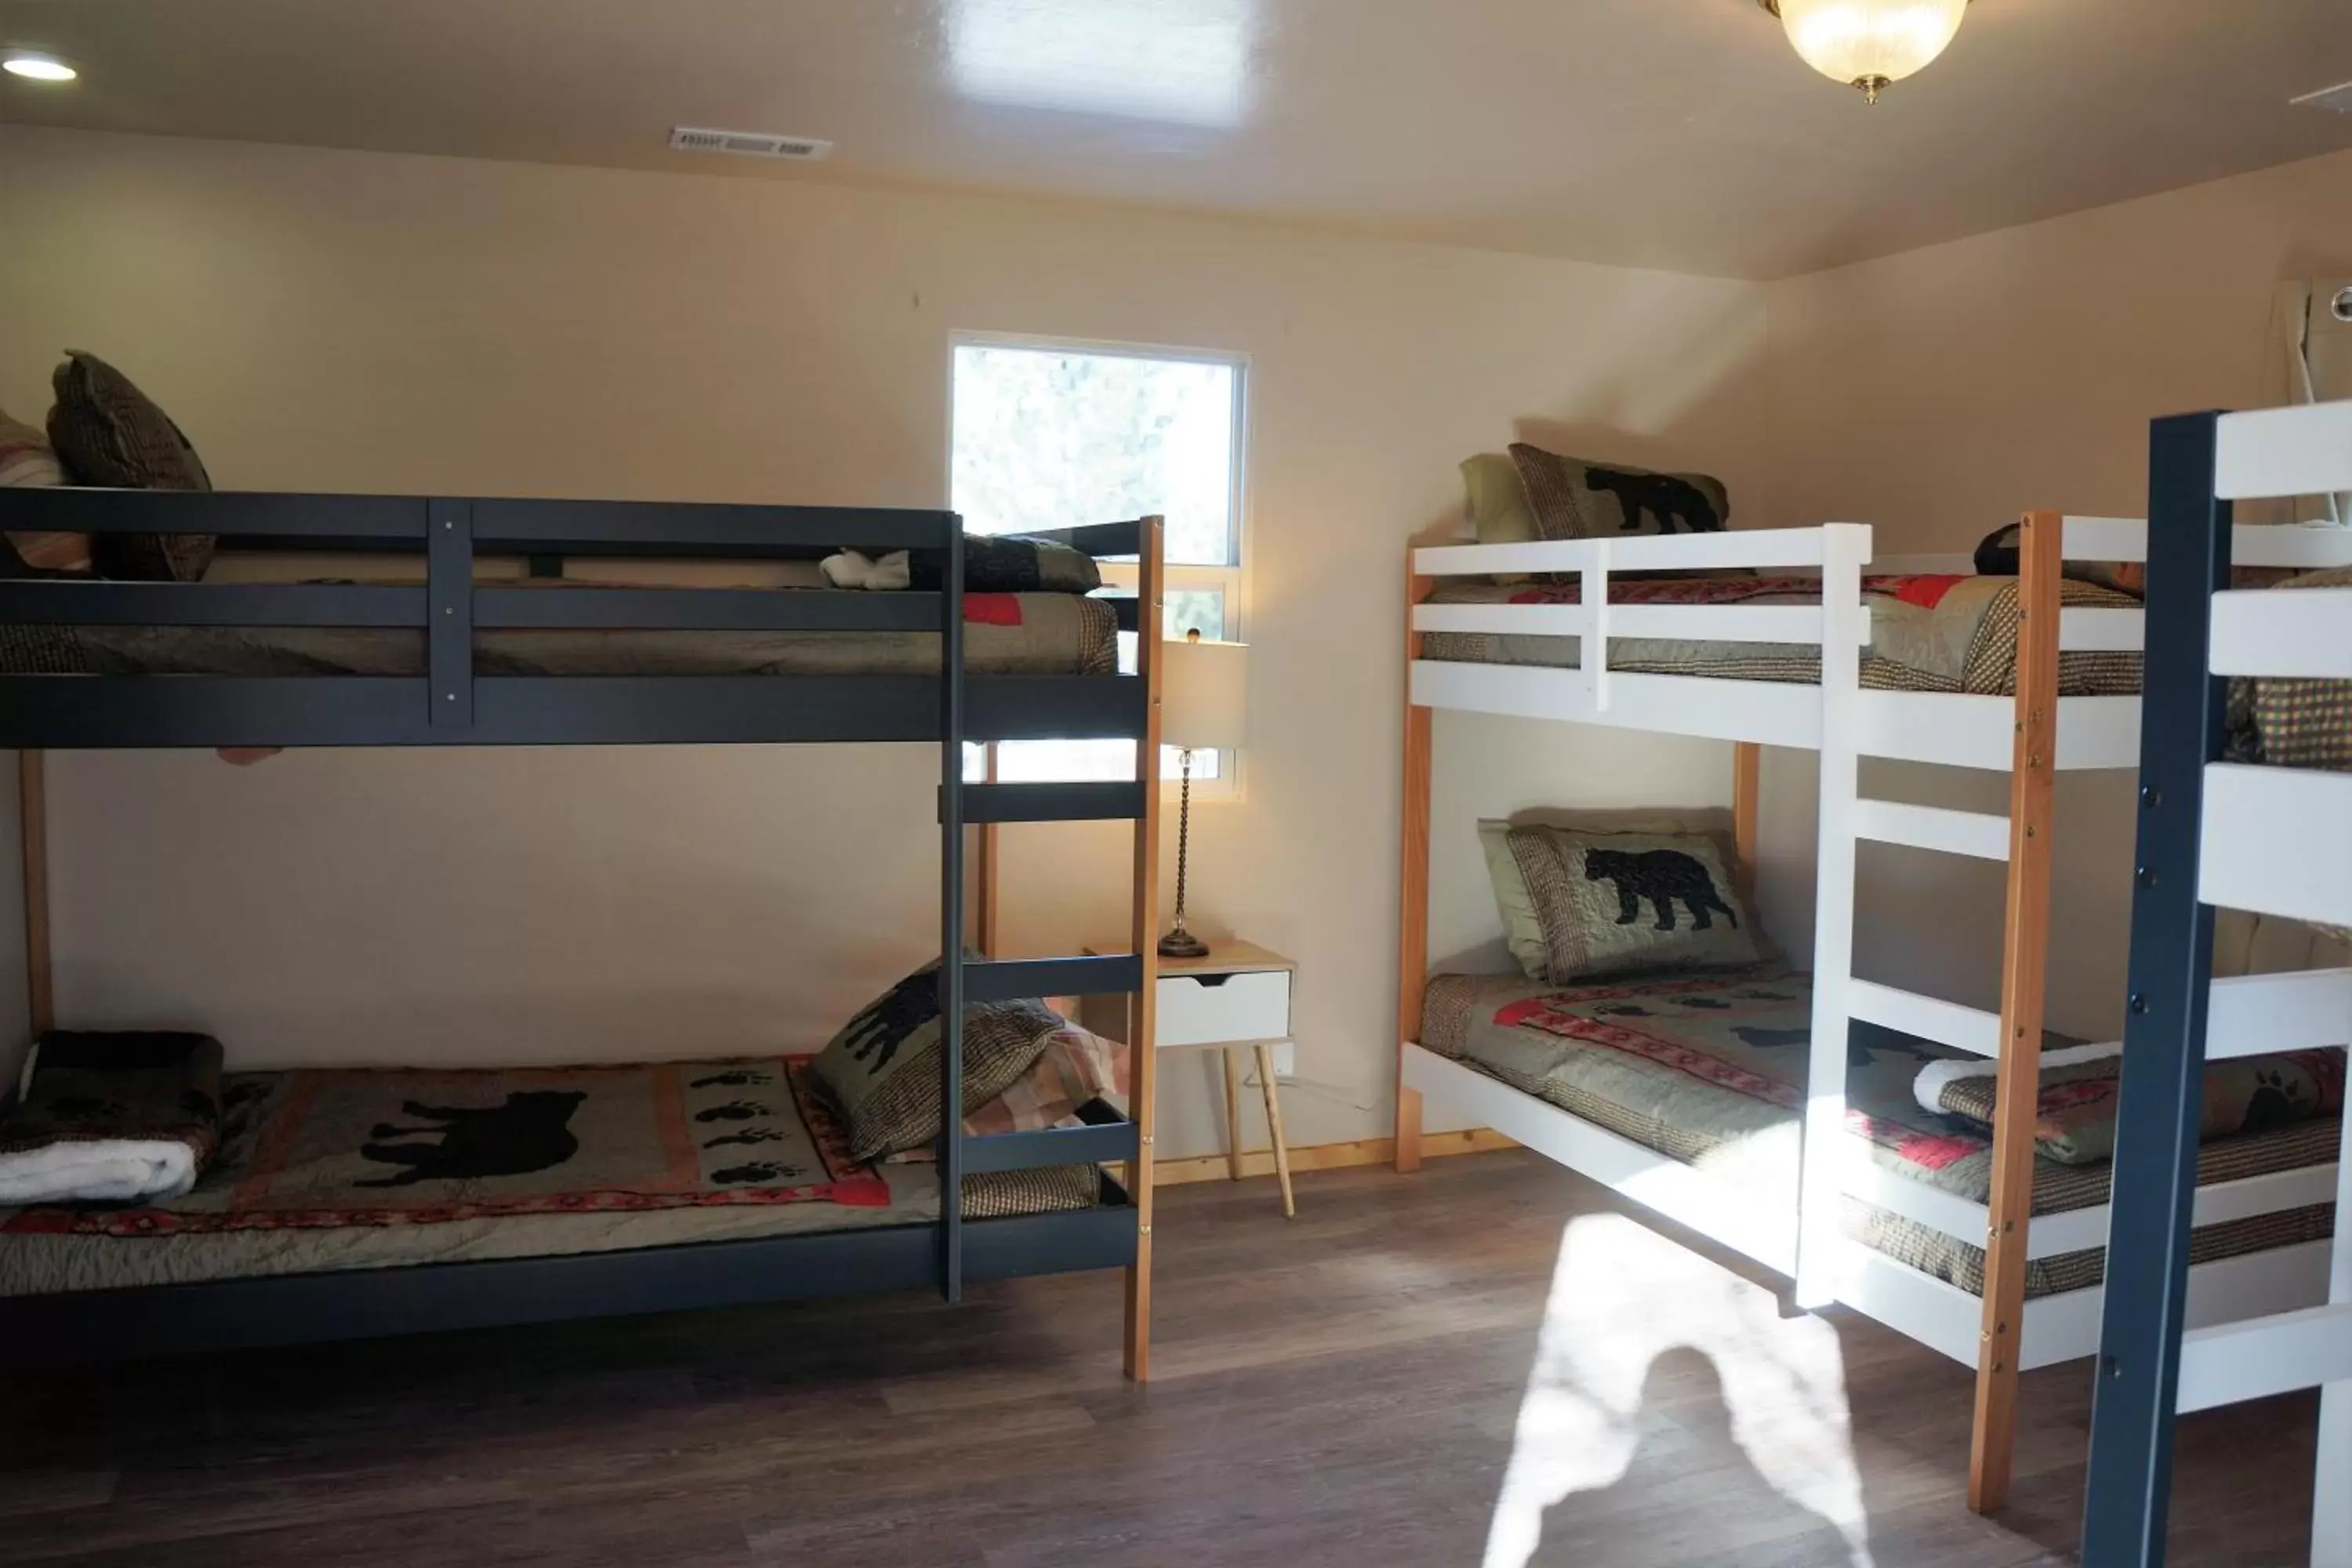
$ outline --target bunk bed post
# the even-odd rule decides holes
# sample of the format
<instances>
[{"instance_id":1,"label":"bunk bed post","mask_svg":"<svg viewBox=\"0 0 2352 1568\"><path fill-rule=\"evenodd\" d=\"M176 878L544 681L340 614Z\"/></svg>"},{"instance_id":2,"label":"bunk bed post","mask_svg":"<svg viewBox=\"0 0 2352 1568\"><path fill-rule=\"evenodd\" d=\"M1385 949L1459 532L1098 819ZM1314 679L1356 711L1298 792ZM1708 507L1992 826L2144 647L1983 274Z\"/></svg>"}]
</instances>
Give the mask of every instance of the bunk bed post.
<instances>
[{"instance_id":1,"label":"bunk bed post","mask_svg":"<svg viewBox=\"0 0 2352 1568\"><path fill-rule=\"evenodd\" d=\"M1979 1348L1968 1497L1972 1510L1987 1514L2005 1505L2011 1479L2033 1183L2050 910L2064 519L2055 512L2037 511L2021 518L2008 877L2002 962L2001 1016Z\"/></svg>"},{"instance_id":2,"label":"bunk bed post","mask_svg":"<svg viewBox=\"0 0 2352 1568\"><path fill-rule=\"evenodd\" d=\"M993 959L1002 955L1000 887L1001 870L999 825L989 821L977 827L973 871L977 883L972 945L982 956ZM983 745L985 782L992 784L999 782L999 744L992 740Z\"/></svg>"},{"instance_id":3,"label":"bunk bed post","mask_svg":"<svg viewBox=\"0 0 2352 1568\"><path fill-rule=\"evenodd\" d=\"M2199 898L2205 764L2220 757L2225 739L2225 684L2210 676L2211 595L2230 582L2233 506L2215 495L2219 417L2211 413L2156 420L2152 432L2138 825L2123 1058L2117 1108L2112 1210L2087 1478L2083 1562L2091 1568L2145 1568L2163 1561L2199 1147L2213 942L2213 910Z\"/></svg>"},{"instance_id":4,"label":"bunk bed post","mask_svg":"<svg viewBox=\"0 0 2352 1568\"><path fill-rule=\"evenodd\" d=\"M1742 900L1752 904L1755 896L1759 838L1761 746L1756 742L1734 742L1733 774L1733 826L1736 865L1734 873Z\"/></svg>"},{"instance_id":5,"label":"bunk bed post","mask_svg":"<svg viewBox=\"0 0 2352 1568\"><path fill-rule=\"evenodd\" d=\"M1135 1258L1127 1274L1124 1363L1127 1376L1137 1383L1149 1382L1156 1110L1156 990L1159 975L1158 927L1163 667L1159 645L1164 635L1164 519L1155 515L1139 521L1137 666L1142 682L1147 715L1137 750L1137 773L1143 790L1142 814L1135 823L1130 942L1141 970L1131 1003L1129 1032L1131 1114L1137 1134L1137 1155L1129 1171L1137 1226Z\"/></svg>"},{"instance_id":6,"label":"bunk bed post","mask_svg":"<svg viewBox=\"0 0 2352 1568\"><path fill-rule=\"evenodd\" d=\"M1835 1301L1843 1233L1845 1085L1852 1020L1849 988L1853 967L1859 762L1860 653L1870 633L1869 611L1862 598L1862 570L1873 552L1873 533L1866 524L1822 525L1821 700L1814 985L1801 1155L1794 1300L1799 1309L1819 1309Z\"/></svg>"},{"instance_id":7,"label":"bunk bed post","mask_svg":"<svg viewBox=\"0 0 2352 1568\"><path fill-rule=\"evenodd\" d=\"M1419 1034L1427 970L1433 727L1433 709L1412 703L1411 666L1420 657L1421 638L1413 625L1414 610L1433 590L1434 579L1413 573L1413 546L1407 545L1405 648L1400 895L1399 994L1396 1031L1398 1048L1392 1162L1397 1173L1416 1173L1422 1164L1423 1095L1403 1083L1403 1047Z\"/></svg>"},{"instance_id":8,"label":"bunk bed post","mask_svg":"<svg viewBox=\"0 0 2352 1568\"><path fill-rule=\"evenodd\" d=\"M941 616L940 963L938 980L940 1028L941 1113L937 1158L940 1210L938 1273L941 1294L950 1303L961 1300L962 1289L961 1184L963 1165L962 1084L964 1022L965 817L963 752L964 713L963 626L964 555L961 520L950 519L943 537Z\"/></svg>"},{"instance_id":9,"label":"bunk bed post","mask_svg":"<svg viewBox=\"0 0 2352 1568\"><path fill-rule=\"evenodd\" d=\"M29 1034L35 1041L53 1027L55 1020L48 893L45 752L29 749L18 752L18 770L23 895Z\"/></svg>"}]
</instances>

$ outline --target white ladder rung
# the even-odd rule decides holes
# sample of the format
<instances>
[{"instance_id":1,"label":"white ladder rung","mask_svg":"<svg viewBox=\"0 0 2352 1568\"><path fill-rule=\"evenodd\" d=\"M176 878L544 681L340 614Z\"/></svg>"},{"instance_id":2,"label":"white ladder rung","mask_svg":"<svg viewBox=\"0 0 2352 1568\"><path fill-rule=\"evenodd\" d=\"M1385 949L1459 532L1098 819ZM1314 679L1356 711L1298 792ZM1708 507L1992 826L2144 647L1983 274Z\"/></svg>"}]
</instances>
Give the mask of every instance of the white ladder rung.
<instances>
[{"instance_id":1,"label":"white ladder rung","mask_svg":"<svg viewBox=\"0 0 2352 1568\"><path fill-rule=\"evenodd\" d=\"M2219 907L2334 924L2352 923L2352 774L2301 768L2218 763L2206 765L2199 898ZM2270 597L2319 590L2280 590Z\"/></svg>"},{"instance_id":2,"label":"white ladder rung","mask_svg":"<svg viewBox=\"0 0 2352 1568\"><path fill-rule=\"evenodd\" d=\"M2212 595L2210 664L2216 675L2307 679L2352 679L2352 588L2299 588L2285 592L2239 590Z\"/></svg>"},{"instance_id":3,"label":"white ladder rung","mask_svg":"<svg viewBox=\"0 0 2352 1568\"><path fill-rule=\"evenodd\" d=\"M2005 816L1917 805L1882 800L1858 800L1852 820L1858 837L2005 862L2010 855L2011 821Z\"/></svg>"},{"instance_id":4,"label":"white ladder rung","mask_svg":"<svg viewBox=\"0 0 2352 1568\"><path fill-rule=\"evenodd\" d=\"M2206 1043L2208 1059L2220 1059L2352 1044L2352 967L2218 978L2211 985Z\"/></svg>"},{"instance_id":5,"label":"white ladder rung","mask_svg":"<svg viewBox=\"0 0 2352 1568\"><path fill-rule=\"evenodd\" d=\"M1848 1009L1853 1017L1988 1058L1998 1058L2000 1053L2000 1023L1998 1014L1855 978L1848 983Z\"/></svg>"},{"instance_id":6,"label":"white ladder rung","mask_svg":"<svg viewBox=\"0 0 2352 1568\"><path fill-rule=\"evenodd\" d=\"M2352 1302L2343 1302L2188 1331L2182 1338L2178 1409L2184 1414L2352 1379Z\"/></svg>"}]
</instances>

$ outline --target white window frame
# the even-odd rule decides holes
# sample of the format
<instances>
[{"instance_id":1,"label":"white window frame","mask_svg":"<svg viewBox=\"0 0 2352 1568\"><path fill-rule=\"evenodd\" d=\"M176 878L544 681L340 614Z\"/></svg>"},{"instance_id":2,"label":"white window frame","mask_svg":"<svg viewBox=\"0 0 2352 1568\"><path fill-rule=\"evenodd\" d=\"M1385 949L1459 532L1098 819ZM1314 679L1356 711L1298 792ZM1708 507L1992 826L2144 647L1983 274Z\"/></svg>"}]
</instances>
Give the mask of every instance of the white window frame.
<instances>
[{"instance_id":1,"label":"white window frame","mask_svg":"<svg viewBox=\"0 0 2352 1568\"><path fill-rule=\"evenodd\" d=\"M1234 373L1228 510L1230 563L1223 566L1163 563L1163 590L1208 589L1223 593L1224 639L1246 642L1252 531L1247 513L1252 364L1247 353L1199 348L991 331L951 331L945 357L947 433L945 443L946 492L952 506L956 351L965 347L988 347L1221 365ZM1191 788L1193 800L1239 799L1243 794L1244 764L1240 751L1220 751L1216 777L1204 779L1196 773ZM1101 568L1105 586L1132 595L1139 588L1139 567L1127 562L1106 562ZM1179 775L1172 748L1168 748L1162 776L1171 784ZM1107 517L1073 522L1125 521Z\"/></svg>"}]
</instances>

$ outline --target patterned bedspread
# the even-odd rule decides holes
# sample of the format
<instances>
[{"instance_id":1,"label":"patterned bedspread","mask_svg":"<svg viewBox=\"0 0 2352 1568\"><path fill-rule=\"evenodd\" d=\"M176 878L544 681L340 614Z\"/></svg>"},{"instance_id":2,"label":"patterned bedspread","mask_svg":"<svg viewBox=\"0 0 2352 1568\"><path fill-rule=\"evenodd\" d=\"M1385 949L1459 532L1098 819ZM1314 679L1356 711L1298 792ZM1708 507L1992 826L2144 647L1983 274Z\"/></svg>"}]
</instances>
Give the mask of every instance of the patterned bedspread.
<instances>
[{"instance_id":1,"label":"patterned bedspread","mask_svg":"<svg viewBox=\"0 0 2352 1568\"><path fill-rule=\"evenodd\" d=\"M67 1206L0 1211L0 1295L642 1247L929 1221L938 1214L936 1176L929 1168L879 1170L850 1161L841 1131L806 1080L806 1057L542 1069L369 1071L343 1069L232 1075L226 1080L220 1153L186 1197L142 1206ZM973 1219L1094 1206L1102 1192L1094 1166L1072 1165L966 1177L963 1211Z\"/></svg>"},{"instance_id":2,"label":"patterned bedspread","mask_svg":"<svg viewBox=\"0 0 2352 1568\"><path fill-rule=\"evenodd\" d=\"M1864 594L1872 613L1872 639L1863 659L1862 684L1872 689L2006 695L2014 688L2019 583L2012 577L1936 575L1865 577ZM1631 673L1701 676L1796 683L1819 681L1819 648L1805 646L1612 637L1609 666ZM1819 580L1781 576L1611 581L1612 605L1818 605ZM1482 633L1424 633L1422 652L1426 659L1577 668L1579 638ZM2140 659L2133 654L2067 653L2060 657L2060 687L2063 695L2131 695L2139 690ZM1558 605L1580 603L1580 583L1499 584L1465 577L1442 580L1430 603ZM2062 602L2074 607L2137 607L2137 599L2093 584L2069 580L2063 584Z\"/></svg>"},{"instance_id":3,"label":"patterned bedspread","mask_svg":"<svg viewBox=\"0 0 2352 1568\"><path fill-rule=\"evenodd\" d=\"M1437 976L1427 988L1422 1043L1627 1139L1702 1168L1771 1203L1796 1204L1811 1010L1810 978L1778 965L1565 989L1516 976ZM1977 1203L1989 1196L1992 1150L1985 1127L1961 1116L1930 1112L1918 1103L1914 1085L1925 1065L1976 1058L1860 1023L1849 1039L1848 1130L1874 1165ZM1907 1265L1974 1292L1982 1290L1983 1250L1963 1240L1849 1198L1843 1218L1848 1234ZM2285 1127L2207 1142L2200 1152L2200 1181L2213 1182L2333 1161L2341 1119L2322 1117ZM2327 1205L2199 1230L2191 1252L2197 1261L2329 1236L2334 1210ZM2053 1213L2105 1204L2112 1173L2106 1163L2068 1165L2044 1157L2035 1164L2034 1212ZM2037 1260L2029 1269L2029 1292L2039 1295L2095 1285L2103 1276L2104 1253L2093 1250Z\"/></svg>"}]
</instances>

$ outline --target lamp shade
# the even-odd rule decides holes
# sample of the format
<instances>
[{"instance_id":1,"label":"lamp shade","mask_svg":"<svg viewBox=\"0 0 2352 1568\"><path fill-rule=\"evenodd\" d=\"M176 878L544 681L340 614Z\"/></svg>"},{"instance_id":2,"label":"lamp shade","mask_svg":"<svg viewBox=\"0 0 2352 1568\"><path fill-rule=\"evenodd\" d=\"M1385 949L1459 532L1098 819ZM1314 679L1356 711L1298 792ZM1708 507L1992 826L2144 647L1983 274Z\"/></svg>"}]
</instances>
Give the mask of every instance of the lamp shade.
<instances>
[{"instance_id":1,"label":"lamp shade","mask_svg":"<svg viewBox=\"0 0 2352 1568\"><path fill-rule=\"evenodd\" d=\"M1861 89L1874 101L1880 89L1911 76L1937 58L1948 47L1965 17L1969 0L1777 0L1789 41L1805 61L1825 75Z\"/></svg>"},{"instance_id":2,"label":"lamp shade","mask_svg":"<svg viewBox=\"0 0 2352 1568\"><path fill-rule=\"evenodd\" d=\"M1247 727L1247 644L1189 639L1163 641L1160 650L1164 662L1162 683L1162 742L1167 745L1199 750L1238 748L1244 744Z\"/></svg>"}]
</instances>

